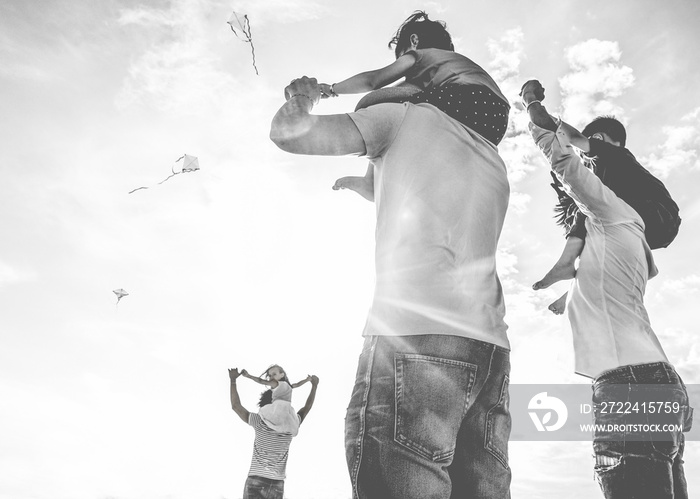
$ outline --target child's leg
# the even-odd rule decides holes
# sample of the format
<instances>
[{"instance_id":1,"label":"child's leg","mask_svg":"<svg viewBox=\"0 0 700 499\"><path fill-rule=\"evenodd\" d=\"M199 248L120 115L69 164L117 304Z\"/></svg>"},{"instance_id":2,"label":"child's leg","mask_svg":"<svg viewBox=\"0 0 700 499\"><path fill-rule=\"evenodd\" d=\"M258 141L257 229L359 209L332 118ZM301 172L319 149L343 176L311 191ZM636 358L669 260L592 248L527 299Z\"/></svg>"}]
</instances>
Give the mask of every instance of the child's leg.
<instances>
[{"instance_id":1,"label":"child's leg","mask_svg":"<svg viewBox=\"0 0 700 499\"><path fill-rule=\"evenodd\" d=\"M374 167L372 163L369 163L367 171L364 177L354 176L350 176L339 178L335 183L332 190L349 189L356 192L369 201L374 202Z\"/></svg>"},{"instance_id":2,"label":"child's leg","mask_svg":"<svg viewBox=\"0 0 700 499\"><path fill-rule=\"evenodd\" d=\"M568 292L549 305L548 309L556 315L562 315L566 308L566 301L568 294Z\"/></svg>"},{"instance_id":3,"label":"child's leg","mask_svg":"<svg viewBox=\"0 0 700 499\"><path fill-rule=\"evenodd\" d=\"M545 275L543 279L537 282L533 286L534 290L544 289L559 281L574 278L576 271L575 266L575 262L582 250L585 243L584 239L574 236L570 236L567 240L563 251L558 260L549 272Z\"/></svg>"}]
</instances>

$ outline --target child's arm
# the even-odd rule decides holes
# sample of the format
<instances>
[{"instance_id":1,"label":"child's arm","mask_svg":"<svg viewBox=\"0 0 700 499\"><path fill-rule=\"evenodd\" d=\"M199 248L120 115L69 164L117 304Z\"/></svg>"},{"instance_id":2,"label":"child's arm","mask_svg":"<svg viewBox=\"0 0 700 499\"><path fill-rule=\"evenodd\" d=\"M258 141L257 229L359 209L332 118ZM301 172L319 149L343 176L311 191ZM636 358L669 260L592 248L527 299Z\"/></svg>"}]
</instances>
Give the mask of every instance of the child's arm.
<instances>
[{"instance_id":1,"label":"child's arm","mask_svg":"<svg viewBox=\"0 0 700 499\"><path fill-rule=\"evenodd\" d=\"M311 375L308 375L306 378L296 383L292 384L291 383L292 388L297 388L299 387L305 383L311 381Z\"/></svg>"},{"instance_id":2,"label":"child's arm","mask_svg":"<svg viewBox=\"0 0 700 499\"><path fill-rule=\"evenodd\" d=\"M589 139L582 134L576 129L572 126L562 121L561 120L559 132L564 134L572 145L576 147L585 153L590 152L590 144Z\"/></svg>"},{"instance_id":3,"label":"child's arm","mask_svg":"<svg viewBox=\"0 0 700 499\"><path fill-rule=\"evenodd\" d=\"M247 372L248 371L244 369L241 371L241 375L258 383L261 384L275 388L278 384L279 383L275 380L267 380L257 377L251 375Z\"/></svg>"},{"instance_id":4,"label":"child's arm","mask_svg":"<svg viewBox=\"0 0 700 499\"><path fill-rule=\"evenodd\" d=\"M585 152L589 152L590 148L589 140L576 129L570 125L562 121L558 125L547 112L544 106L541 102L545 99L544 88L537 80L530 80L525 83L521 89L520 95L522 99L532 123L544 129L561 133L566 136L570 144Z\"/></svg>"},{"instance_id":5,"label":"child's arm","mask_svg":"<svg viewBox=\"0 0 700 499\"><path fill-rule=\"evenodd\" d=\"M532 123L546 130L554 132L557 130L557 124L549 114L541 103L544 99L544 87L536 80L529 80L521 88L520 96Z\"/></svg>"},{"instance_id":6,"label":"child's arm","mask_svg":"<svg viewBox=\"0 0 700 499\"><path fill-rule=\"evenodd\" d=\"M396 81L402 77L412 68L416 61L415 55L409 53L403 55L391 64L383 68L365 72L358 74L340 82L331 85L320 83L321 91L326 97L335 96L342 94L351 94L362 93L381 88Z\"/></svg>"}]
</instances>

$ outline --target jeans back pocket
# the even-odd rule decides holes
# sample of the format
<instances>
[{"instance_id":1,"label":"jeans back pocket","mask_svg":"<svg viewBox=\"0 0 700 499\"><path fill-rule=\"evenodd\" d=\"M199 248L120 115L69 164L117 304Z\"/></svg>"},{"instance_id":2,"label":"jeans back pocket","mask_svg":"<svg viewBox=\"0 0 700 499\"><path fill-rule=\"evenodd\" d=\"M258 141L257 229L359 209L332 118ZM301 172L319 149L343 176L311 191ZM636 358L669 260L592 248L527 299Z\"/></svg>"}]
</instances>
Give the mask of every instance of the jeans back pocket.
<instances>
[{"instance_id":1,"label":"jeans back pocket","mask_svg":"<svg viewBox=\"0 0 700 499\"><path fill-rule=\"evenodd\" d=\"M414 354L398 354L394 355L396 383L395 390L396 409L395 414L395 431L394 438L397 443L430 460L437 462L451 459L455 451L457 434L469 406L471 393L476 377L477 366L466 362Z\"/></svg>"}]
</instances>

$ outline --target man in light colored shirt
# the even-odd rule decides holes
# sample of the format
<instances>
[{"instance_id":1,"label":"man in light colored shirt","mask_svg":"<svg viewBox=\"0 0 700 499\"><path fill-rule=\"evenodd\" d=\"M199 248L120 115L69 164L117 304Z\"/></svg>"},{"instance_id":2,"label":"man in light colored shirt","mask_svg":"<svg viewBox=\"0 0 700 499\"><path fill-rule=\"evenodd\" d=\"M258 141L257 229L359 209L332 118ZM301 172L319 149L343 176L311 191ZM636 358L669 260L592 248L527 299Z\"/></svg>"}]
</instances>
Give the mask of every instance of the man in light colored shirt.
<instances>
[{"instance_id":1,"label":"man in light colored shirt","mask_svg":"<svg viewBox=\"0 0 700 499\"><path fill-rule=\"evenodd\" d=\"M644 223L640 215L608 187L589 169L575 152L573 146L585 154L603 150L594 142L599 140L617 147L622 147L609 130L595 122L586 127L587 137L565 123L555 123L542 105L544 90L535 79L523 86L522 96L532 122L530 128L534 140L550 162L553 170L566 192L586 216L585 228L587 232L577 271L569 295L567 307L574 338L576 372L593 379L595 420L600 425L594 436L597 477L606 498L688 498L682 466L684 438L681 430L653 433L648 426L656 423L684 425L689 429L690 410L685 387L667 358L651 326L643 301L647 280L658 273L644 233ZM630 416L608 410L619 405L636 407L638 412ZM652 411L656 402L671 409L663 416ZM645 432L629 426L640 422L646 423Z\"/></svg>"},{"instance_id":2,"label":"man in light colored shirt","mask_svg":"<svg viewBox=\"0 0 700 499\"><path fill-rule=\"evenodd\" d=\"M397 499L467 497L478 499L509 498L510 477L507 454L510 420L508 405L509 352L502 291L496 272L495 253L508 202L509 190L505 166L493 144L430 104L377 104L350 114L324 116L309 114L321 94L315 79L301 78L292 82L284 91L288 99L272 121L271 138L281 149L298 154L367 156L375 167L374 192L377 214L376 237L376 286L364 333L366 338L347 415L345 432L346 456L355 498Z\"/></svg>"},{"instance_id":3,"label":"man in light colored shirt","mask_svg":"<svg viewBox=\"0 0 700 499\"><path fill-rule=\"evenodd\" d=\"M236 368L229 369L230 385L230 395L232 408L241 419L255 429L255 437L251 464L244 488L243 499L283 499L284 491L284 481L286 477L286 467L289 450L293 435L289 433L279 433L268 427L257 413L250 413L241 403L237 389L236 380L242 374ZM311 379L312 389L303 408L298 411L297 415L301 424L312 407L314 402L319 378L313 375ZM261 407L272 402L270 397L264 400L264 394L260 402Z\"/></svg>"}]
</instances>

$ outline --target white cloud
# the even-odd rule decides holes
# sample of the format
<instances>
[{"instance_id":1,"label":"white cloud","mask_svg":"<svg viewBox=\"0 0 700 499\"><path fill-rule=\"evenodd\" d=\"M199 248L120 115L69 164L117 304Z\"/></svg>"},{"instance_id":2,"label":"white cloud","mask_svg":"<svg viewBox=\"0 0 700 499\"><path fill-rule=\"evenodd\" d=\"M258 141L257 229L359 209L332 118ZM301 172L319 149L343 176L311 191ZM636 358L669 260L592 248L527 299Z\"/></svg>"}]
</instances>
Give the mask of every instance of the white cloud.
<instances>
[{"instance_id":1,"label":"white cloud","mask_svg":"<svg viewBox=\"0 0 700 499\"><path fill-rule=\"evenodd\" d=\"M201 112L201 106L212 105L220 101L226 93L230 93L236 82L231 75L218 68L224 67L206 33L210 29L207 14L196 1L182 0L172 3L167 9L160 9L140 7L121 11L118 24L144 29L156 40L130 67L123 87L117 96L116 105L122 109L145 103L160 110L179 111L186 115Z\"/></svg>"},{"instance_id":2,"label":"white cloud","mask_svg":"<svg viewBox=\"0 0 700 499\"><path fill-rule=\"evenodd\" d=\"M188 114L201 112L201 107L220 102L221 94L236 84L230 75L216 69L216 58L205 55L205 51L196 43L177 42L171 45L155 47L144 54L129 68L129 76L117 98L117 107L126 108L132 105L147 103L155 108L163 110L178 110Z\"/></svg>"},{"instance_id":3,"label":"white cloud","mask_svg":"<svg viewBox=\"0 0 700 499\"><path fill-rule=\"evenodd\" d=\"M25 281L34 280L36 275L31 271L23 270L0 261L0 288L6 285L13 284Z\"/></svg>"},{"instance_id":4,"label":"white cloud","mask_svg":"<svg viewBox=\"0 0 700 499\"><path fill-rule=\"evenodd\" d=\"M692 274L680 279L670 279L665 281L662 285L659 294L664 295L669 294L677 296L686 296L692 294L697 294L700 290L700 276Z\"/></svg>"},{"instance_id":5,"label":"white cloud","mask_svg":"<svg viewBox=\"0 0 700 499\"><path fill-rule=\"evenodd\" d=\"M515 185L526 177L528 173L532 172L539 153L530 136L527 127L529 119L526 113L522 110L517 96L522 83L519 69L521 61L524 56L524 35L520 26L506 31L498 40L492 39L487 40L487 46L492 58L488 66L489 72L510 102L511 108L509 123L505 139L499 146L499 153L504 160L508 170L508 175L511 185ZM526 210L530 197L514 191L511 195L510 208L521 214Z\"/></svg>"},{"instance_id":6,"label":"white cloud","mask_svg":"<svg viewBox=\"0 0 700 499\"><path fill-rule=\"evenodd\" d=\"M447 12L448 8L442 4L438 2L434 1L429 1L423 4L423 8L432 18L433 13L440 14Z\"/></svg>"},{"instance_id":7,"label":"white cloud","mask_svg":"<svg viewBox=\"0 0 700 499\"><path fill-rule=\"evenodd\" d=\"M181 19L170 15L172 12L140 6L138 7L124 10L120 12L120 16L117 20L118 24L124 25L137 24L148 26L174 26L184 24Z\"/></svg>"},{"instance_id":8,"label":"white cloud","mask_svg":"<svg viewBox=\"0 0 700 499\"><path fill-rule=\"evenodd\" d=\"M507 312L506 321L510 326L508 334L512 350L518 354L512 357L513 377L510 382L519 383L531 383L554 379L564 382L574 381L577 377L572 373L573 353L569 334L562 334L562 329L568 328L568 321L563 317L556 317L546 308L557 296L553 289L536 292L527 284L520 283L517 255L506 247L500 247L497 253L498 273L502 283Z\"/></svg>"},{"instance_id":9,"label":"white cloud","mask_svg":"<svg viewBox=\"0 0 700 499\"><path fill-rule=\"evenodd\" d=\"M54 66L49 64L45 59L45 50L35 48L30 44L24 43L4 32L6 30L0 30L0 58L3 62L0 66L0 77L12 79L27 80L34 82L46 82L59 79L58 75L54 70ZM52 53L54 59L56 54Z\"/></svg>"},{"instance_id":10,"label":"white cloud","mask_svg":"<svg viewBox=\"0 0 700 499\"><path fill-rule=\"evenodd\" d=\"M13 64L4 64L0 65L0 76L14 79L27 80L35 82L47 82L57 79L57 76L33 64L25 64L20 62L16 62Z\"/></svg>"},{"instance_id":11,"label":"white cloud","mask_svg":"<svg viewBox=\"0 0 700 499\"><path fill-rule=\"evenodd\" d=\"M521 121L527 120L525 113L513 108L511 112L511 118L508 131L504 140L499 147L499 153L504 160L508 170L508 175L511 185L515 185L521 181L531 172L536 168L541 155L527 130L522 128Z\"/></svg>"},{"instance_id":12,"label":"white cloud","mask_svg":"<svg viewBox=\"0 0 700 499\"><path fill-rule=\"evenodd\" d=\"M563 95L562 104L565 118L575 126L582 126L597 115L615 115L622 119L623 110L611 101L614 97L619 97L627 89L634 85L633 69L620 63L621 53L617 42L590 39L571 47L565 52L571 71L559 80Z\"/></svg>"},{"instance_id":13,"label":"white cloud","mask_svg":"<svg viewBox=\"0 0 700 499\"><path fill-rule=\"evenodd\" d=\"M496 255L498 274L502 278L518 273L517 266L517 256L508 249L503 248L499 248Z\"/></svg>"},{"instance_id":14,"label":"white cloud","mask_svg":"<svg viewBox=\"0 0 700 499\"><path fill-rule=\"evenodd\" d=\"M685 382L695 384L700 382L697 367L700 363L700 344L694 341L695 333L686 330L681 328L667 328L662 331L657 331L659 339L668 357Z\"/></svg>"},{"instance_id":15,"label":"white cloud","mask_svg":"<svg viewBox=\"0 0 700 499\"><path fill-rule=\"evenodd\" d=\"M517 192L512 192L510 196L509 203L509 210L511 210L517 214L520 215L527 213L529 204L533 197L528 194Z\"/></svg>"},{"instance_id":16,"label":"white cloud","mask_svg":"<svg viewBox=\"0 0 700 499\"><path fill-rule=\"evenodd\" d=\"M334 12L331 8L324 4L312 1L300 0L265 0L264 2L259 0L236 2L236 11L248 15L252 26L258 27L263 26L269 23L277 23L288 24L308 20L316 19Z\"/></svg>"},{"instance_id":17,"label":"white cloud","mask_svg":"<svg viewBox=\"0 0 700 499\"><path fill-rule=\"evenodd\" d=\"M665 142L661 145L644 160L644 164L654 173L662 178L668 177L671 172L677 169L700 169L700 106L680 119L683 123L678 126L666 126L661 129L666 136Z\"/></svg>"},{"instance_id":18,"label":"white cloud","mask_svg":"<svg viewBox=\"0 0 700 499\"><path fill-rule=\"evenodd\" d=\"M518 91L512 92L513 87L519 89L521 82L520 81L519 66L524 54L524 35L521 28L518 27L507 31L499 40L489 39L487 42L488 49L492 57L491 63L489 65L491 75L499 84L506 95L509 96L517 95Z\"/></svg>"}]
</instances>

